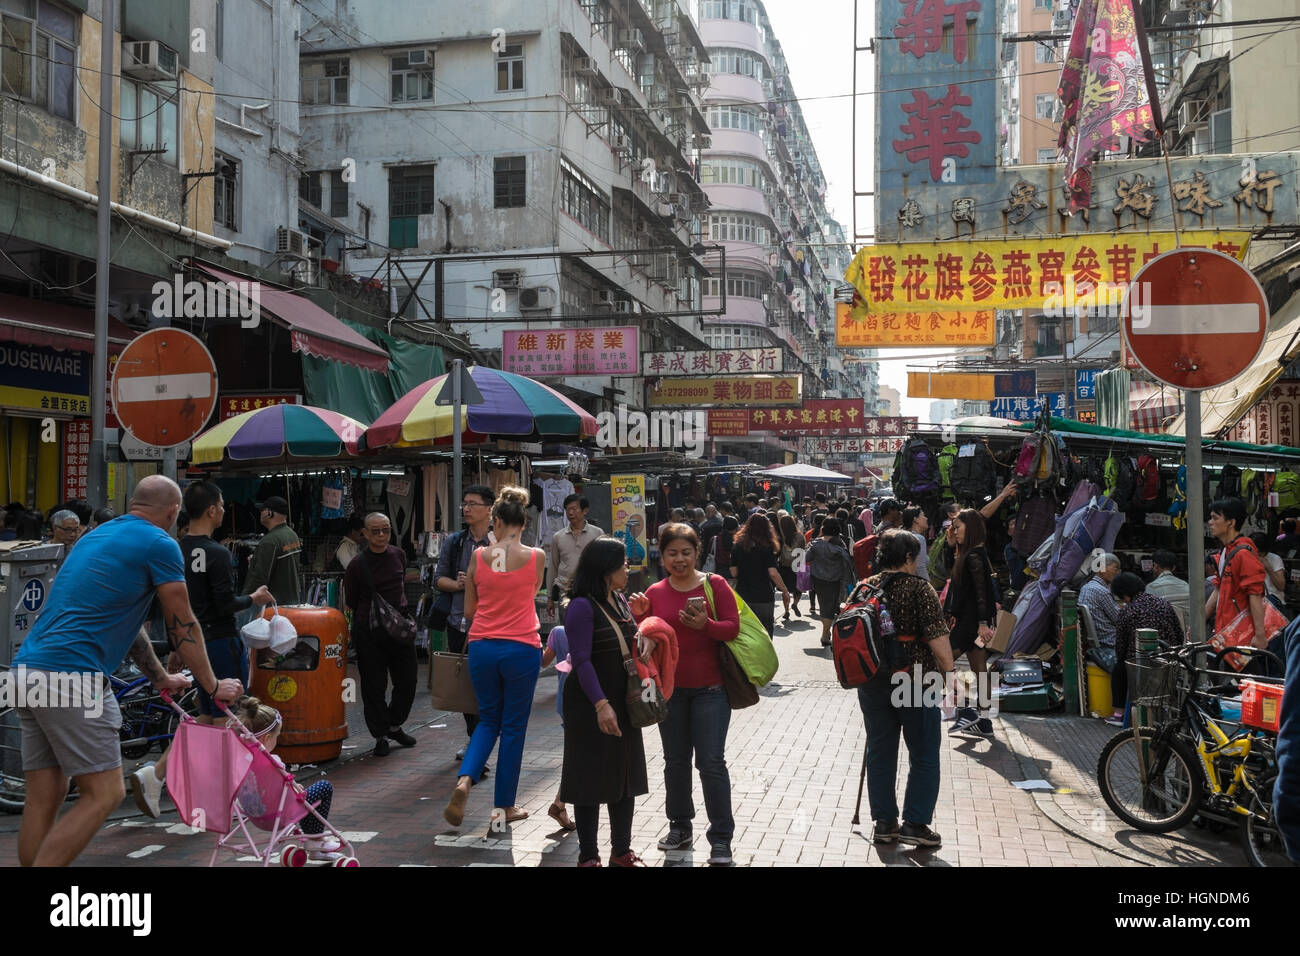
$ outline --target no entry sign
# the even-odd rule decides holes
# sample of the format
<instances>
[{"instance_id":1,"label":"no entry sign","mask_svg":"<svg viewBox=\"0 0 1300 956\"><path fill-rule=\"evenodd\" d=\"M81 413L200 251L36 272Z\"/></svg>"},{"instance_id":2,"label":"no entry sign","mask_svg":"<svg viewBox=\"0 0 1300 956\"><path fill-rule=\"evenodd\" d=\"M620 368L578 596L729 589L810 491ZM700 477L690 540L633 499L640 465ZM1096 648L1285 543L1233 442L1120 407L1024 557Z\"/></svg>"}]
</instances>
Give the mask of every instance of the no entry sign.
<instances>
[{"instance_id":1,"label":"no entry sign","mask_svg":"<svg viewBox=\"0 0 1300 956\"><path fill-rule=\"evenodd\" d=\"M1124 335L1129 349L1143 368L1164 383L1186 390L1202 390L1228 382L1250 367L1261 351L1268 331L1269 310L1263 290L1250 270L1229 255L1203 248L1187 248L1164 253L1147 263L1132 282L1123 304Z\"/></svg>"},{"instance_id":2,"label":"no entry sign","mask_svg":"<svg viewBox=\"0 0 1300 956\"><path fill-rule=\"evenodd\" d=\"M138 440L157 447L169 448L191 440L203 430L216 404L218 391L216 367L210 354L198 337L180 329L166 328L149 331L134 339L121 354L114 370L111 393L114 411L124 427Z\"/></svg>"}]
</instances>

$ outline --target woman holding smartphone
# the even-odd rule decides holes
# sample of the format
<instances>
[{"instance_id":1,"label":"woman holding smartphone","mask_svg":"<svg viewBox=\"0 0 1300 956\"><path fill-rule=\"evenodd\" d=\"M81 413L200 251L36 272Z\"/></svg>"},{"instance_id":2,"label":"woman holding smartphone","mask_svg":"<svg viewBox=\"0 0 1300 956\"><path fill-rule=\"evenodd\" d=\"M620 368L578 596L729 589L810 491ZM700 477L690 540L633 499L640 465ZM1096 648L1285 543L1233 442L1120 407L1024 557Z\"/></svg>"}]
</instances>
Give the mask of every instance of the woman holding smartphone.
<instances>
[{"instance_id":1,"label":"woman holding smartphone","mask_svg":"<svg viewBox=\"0 0 1300 956\"><path fill-rule=\"evenodd\" d=\"M679 657L675 674L675 689L669 701L666 719L659 726L665 761L666 812L670 831L657 845L664 850L688 849L693 841L692 758L698 768L709 822L710 865L731 865L731 842L734 829L729 776L724 755L730 712L718 659L722 643L734 640L739 631L739 614L732 590L719 575L705 575L697 570L700 543L697 533L688 525L672 522L661 529L659 540L660 559L669 576L651 586L645 594L633 594L628 602L637 621L653 614L673 626L678 642Z\"/></svg>"}]
</instances>

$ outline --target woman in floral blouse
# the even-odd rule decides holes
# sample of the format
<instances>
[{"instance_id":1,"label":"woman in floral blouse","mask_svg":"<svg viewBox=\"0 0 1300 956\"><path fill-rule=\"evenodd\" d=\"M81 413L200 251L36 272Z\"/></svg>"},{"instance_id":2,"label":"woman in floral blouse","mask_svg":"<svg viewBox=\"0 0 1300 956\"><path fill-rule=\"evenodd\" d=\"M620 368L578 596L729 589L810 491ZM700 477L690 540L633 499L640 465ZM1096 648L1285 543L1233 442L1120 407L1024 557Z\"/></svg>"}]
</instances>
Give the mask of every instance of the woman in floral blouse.
<instances>
[{"instance_id":1,"label":"woman in floral blouse","mask_svg":"<svg viewBox=\"0 0 1300 956\"><path fill-rule=\"evenodd\" d=\"M1186 635L1182 624L1171 603L1165 599L1145 591L1145 584L1139 576L1131 572L1122 572L1115 577L1111 584L1111 591L1120 605L1116 620L1116 663L1111 675L1112 700L1116 709L1108 722L1122 725L1127 695L1127 659L1136 646L1136 630L1140 628L1156 629L1161 642L1171 645L1183 644Z\"/></svg>"}]
</instances>

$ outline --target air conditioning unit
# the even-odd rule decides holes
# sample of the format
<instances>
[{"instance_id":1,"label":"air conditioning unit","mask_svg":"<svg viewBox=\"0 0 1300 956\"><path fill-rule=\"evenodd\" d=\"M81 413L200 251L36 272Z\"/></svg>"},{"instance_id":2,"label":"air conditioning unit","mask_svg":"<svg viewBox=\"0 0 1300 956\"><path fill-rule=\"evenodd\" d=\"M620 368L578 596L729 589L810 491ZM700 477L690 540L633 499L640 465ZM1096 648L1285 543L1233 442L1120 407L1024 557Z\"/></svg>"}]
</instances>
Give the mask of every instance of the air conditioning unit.
<instances>
[{"instance_id":1,"label":"air conditioning unit","mask_svg":"<svg viewBox=\"0 0 1300 956\"><path fill-rule=\"evenodd\" d=\"M710 149L712 144L711 135L697 135L695 138L696 147L699 149Z\"/></svg>"},{"instance_id":2,"label":"air conditioning unit","mask_svg":"<svg viewBox=\"0 0 1300 956\"><path fill-rule=\"evenodd\" d=\"M574 72L579 75L592 76L598 75L598 68L596 60L590 57L578 57L574 59Z\"/></svg>"},{"instance_id":3,"label":"air conditioning unit","mask_svg":"<svg viewBox=\"0 0 1300 956\"><path fill-rule=\"evenodd\" d=\"M517 290L520 286L523 275L522 270L498 270L493 273L493 287L507 290Z\"/></svg>"},{"instance_id":4,"label":"air conditioning unit","mask_svg":"<svg viewBox=\"0 0 1300 956\"><path fill-rule=\"evenodd\" d=\"M1178 123L1180 130L1189 130L1208 127L1211 109L1209 99L1186 99L1179 105L1178 114Z\"/></svg>"},{"instance_id":5,"label":"air conditioning unit","mask_svg":"<svg viewBox=\"0 0 1300 956\"><path fill-rule=\"evenodd\" d=\"M617 134L614 139L613 144L614 151L621 156L630 156L632 151L632 145L629 137L625 134Z\"/></svg>"},{"instance_id":6,"label":"air conditioning unit","mask_svg":"<svg viewBox=\"0 0 1300 956\"><path fill-rule=\"evenodd\" d=\"M602 307L612 307L615 303L615 299L613 291L608 289L596 289L592 291L592 305Z\"/></svg>"},{"instance_id":7,"label":"air conditioning unit","mask_svg":"<svg viewBox=\"0 0 1300 956\"><path fill-rule=\"evenodd\" d=\"M615 106L620 105L622 99L620 90L616 88L606 88L599 92L598 100L602 105Z\"/></svg>"},{"instance_id":8,"label":"air conditioning unit","mask_svg":"<svg viewBox=\"0 0 1300 956\"><path fill-rule=\"evenodd\" d=\"M178 56L177 52L165 44L158 41L128 41L123 44L122 55L122 71L126 76L146 80L173 80L177 78Z\"/></svg>"},{"instance_id":9,"label":"air conditioning unit","mask_svg":"<svg viewBox=\"0 0 1300 956\"><path fill-rule=\"evenodd\" d=\"M675 206L683 204L685 198L682 193L670 192L664 196L664 201Z\"/></svg>"},{"instance_id":10,"label":"air conditioning unit","mask_svg":"<svg viewBox=\"0 0 1300 956\"><path fill-rule=\"evenodd\" d=\"M618 46L627 49L634 49L639 51L644 49L644 41L642 33L639 29L620 29L618 35Z\"/></svg>"},{"instance_id":11,"label":"air conditioning unit","mask_svg":"<svg viewBox=\"0 0 1300 956\"><path fill-rule=\"evenodd\" d=\"M554 289L548 286L532 286L523 288L520 292L520 303L519 307L521 311L549 311L555 307L556 295Z\"/></svg>"},{"instance_id":12,"label":"air conditioning unit","mask_svg":"<svg viewBox=\"0 0 1300 956\"><path fill-rule=\"evenodd\" d=\"M429 50L412 50L407 52L407 58L409 66L419 66L428 65L433 61Z\"/></svg>"},{"instance_id":13,"label":"air conditioning unit","mask_svg":"<svg viewBox=\"0 0 1300 956\"><path fill-rule=\"evenodd\" d=\"M276 234L276 255L291 255L306 258L310 252L310 244L309 237L299 230L288 227L278 227Z\"/></svg>"}]
</instances>

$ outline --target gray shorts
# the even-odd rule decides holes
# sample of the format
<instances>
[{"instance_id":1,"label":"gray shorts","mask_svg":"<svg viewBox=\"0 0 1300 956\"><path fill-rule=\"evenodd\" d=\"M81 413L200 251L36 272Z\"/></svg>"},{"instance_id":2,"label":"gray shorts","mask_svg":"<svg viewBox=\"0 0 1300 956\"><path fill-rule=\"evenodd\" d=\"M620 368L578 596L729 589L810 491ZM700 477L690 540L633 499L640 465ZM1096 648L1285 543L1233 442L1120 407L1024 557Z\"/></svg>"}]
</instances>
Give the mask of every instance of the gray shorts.
<instances>
[{"instance_id":1,"label":"gray shorts","mask_svg":"<svg viewBox=\"0 0 1300 956\"><path fill-rule=\"evenodd\" d=\"M48 700L45 706L18 708L22 733L22 759L24 772L57 767L66 775L73 778L121 767L120 730L122 720L116 699L102 681L101 698L93 709L81 700L81 694L64 690L57 700Z\"/></svg>"}]
</instances>

